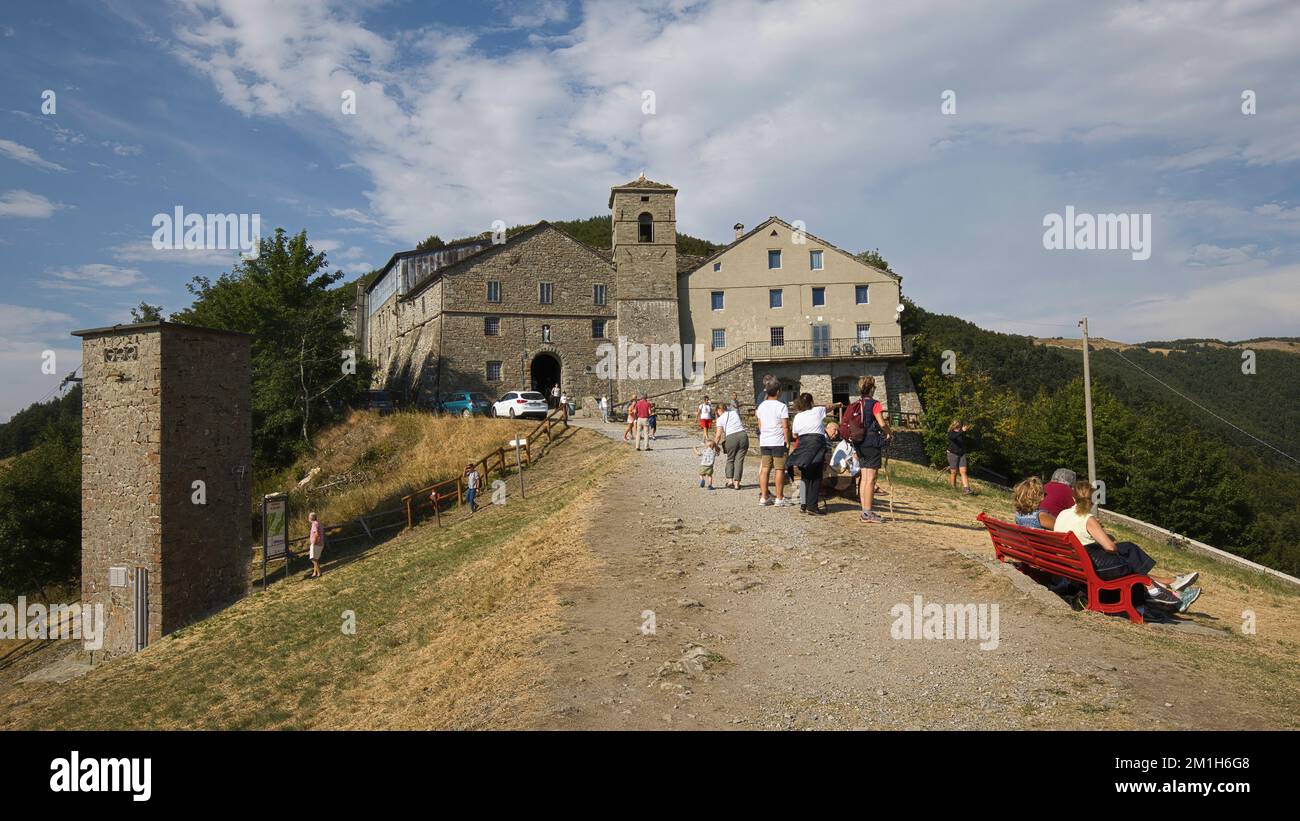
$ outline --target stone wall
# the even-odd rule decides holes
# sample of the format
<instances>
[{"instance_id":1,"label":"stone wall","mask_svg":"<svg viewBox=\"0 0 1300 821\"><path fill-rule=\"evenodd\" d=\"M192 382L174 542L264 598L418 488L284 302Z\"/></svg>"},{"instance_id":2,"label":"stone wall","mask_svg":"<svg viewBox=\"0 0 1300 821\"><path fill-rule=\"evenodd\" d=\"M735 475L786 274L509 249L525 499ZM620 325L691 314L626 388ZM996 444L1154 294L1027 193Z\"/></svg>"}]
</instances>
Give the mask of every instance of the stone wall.
<instances>
[{"instance_id":1,"label":"stone wall","mask_svg":"<svg viewBox=\"0 0 1300 821\"><path fill-rule=\"evenodd\" d=\"M148 572L148 638L150 642L232 601L245 591L251 542L249 507L251 474L250 339L246 336L162 322L77 332L83 339L82 598L88 604L103 604L107 623L103 650L111 655L135 650L135 586L140 568ZM194 504L194 481L205 482L206 505ZM110 585L110 568L126 569L120 585Z\"/></svg>"},{"instance_id":2,"label":"stone wall","mask_svg":"<svg viewBox=\"0 0 1300 821\"><path fill-rule=\"evenodd\" d=\"M250 508L252 486L250 338L177 325L165 325L162 334L162 576L162 634L170 633L229 604L246 593L252 544ZM195 481L203 481L205 504L195 504Z\"/></svg>"}]
</instances>

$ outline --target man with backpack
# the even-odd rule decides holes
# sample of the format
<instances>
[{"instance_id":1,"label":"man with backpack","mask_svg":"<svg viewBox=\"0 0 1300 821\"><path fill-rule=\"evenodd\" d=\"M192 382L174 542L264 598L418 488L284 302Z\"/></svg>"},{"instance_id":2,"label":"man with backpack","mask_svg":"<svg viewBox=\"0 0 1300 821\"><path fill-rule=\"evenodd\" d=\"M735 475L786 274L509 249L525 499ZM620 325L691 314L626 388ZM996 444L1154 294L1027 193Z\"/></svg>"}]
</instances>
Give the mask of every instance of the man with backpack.
<instances>
[{"instance_id":1,"label":"man with backpack","mask_svg":"<svg viewBox=\"0 0 1300 821\"><path fill-rule=\"evenodd\" d=\"M851 404L845 411L841 426L841 435L847 441L853 443L859 458L859 488L862 511L860 517L861 523L880 523L884 521L872 509L877 475L882 465L883 450L887 446L892 435L882 405L872 397L875 389L875 378L869 375L859 381L859 400Z\"/></svg>"}]
</instances>

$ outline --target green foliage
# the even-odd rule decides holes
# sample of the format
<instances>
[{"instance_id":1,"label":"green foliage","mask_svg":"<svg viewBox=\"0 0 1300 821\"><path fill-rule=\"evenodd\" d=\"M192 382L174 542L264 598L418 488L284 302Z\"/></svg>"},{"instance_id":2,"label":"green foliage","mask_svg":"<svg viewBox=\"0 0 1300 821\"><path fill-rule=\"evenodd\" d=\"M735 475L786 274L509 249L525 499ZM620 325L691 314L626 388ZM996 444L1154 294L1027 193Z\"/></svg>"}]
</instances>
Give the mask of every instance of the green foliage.
<instances>
[{"instance_id":1,"label":"green foliage","mask_svg":"<svg viewBox=\"0 0 1300 821\"><path fill-rule=\"evenodd\" d=\"M1300 570L1300 507L1296 503L1300 474L1293 463L1270 453L1121 361L1113 352L1101 351L1092 355L1094 427L1097 478L1105 482L1108 507L1293 574ZM1018 480L1032 474L1045 479L1058 467L1070 467L1085 477L1087 464L1081 353L1036 345L1032 338L989 332L955 317L932 314L908 302L902 317L904 333L915 336L911 370L925 408L923 439L932 464L943 465L947 425L956 417L975 423L968 440L972 468L985 467ZM1300 449L1300 358L1284 352L1257 351L1258 374L1241 374L1241 350L1189 346L1186 351L1165 356L1134 349L1123 355L1178 390L1260 436L1293 450ZM1202 387L1231 388L1229 405L1210 400ZM955 353L955 373L944 373L945 352Z\"/></svg>"},{"instance_id":2,"label":"green foliage","mask_svg":"<svg viewBox=\"0 0 1300 821\"><path fill-rule=\"evenodd\" d=\"M863 251L854 255L855 258L864 263L878 268L885 271L893 273L888 263L877 249L867 251Z\"/></svg>"},{"instance_id":3,"label":"green foliage","mask_svg":"<svg viewBox=\"0 0 1300 821\"><path fill-rule=\"evenodd\" d=\"M426 251L439 249L445 247L446 243L442 239L436 235L432 235L417 244L415 250L420 251Z\"/></svg>"},{"instance_id":4,"label":"green foliage","mask_svg":"<svg viewBox=\"0 0 1300 821\"><path fill-rule=\"evenodd\" d=\"M50 421L34 447L0 469L0 595L7 600L12 597L68 584L78 576L80 558L81 450L80 419L65 414Z\"/></svg>"},{"instance_id":5,"label":"green foliage","mask_svg":"<svg viewBox=\"0 0 1300 821\"><path fill-rule=\"evenodd\" d=\"M136 323L155 322L162 319L162 307L153 305L142 301L137 307L131 309L131 314L132 322Z\"/></svg>"},{"instance_id":6,"label":"green foliage","mask_svg":"<svg viewBox=\"0 0 1300 821\"><path fill-rule=\"evenodd\" d=\"M241 261L232 272L213 281L197 276L188 287L196 298L192 306L173 315L174 321L244 332L252 335L252 396L254 455L262 468L285 465L310 445L310 434L337 417L345 405L369 385L370 364L358 358L354 375L343 372L344 353L356 348L344 311L354 296L345 288L331 288L342 274L327 271L326 254L313 251L304 232L291 237L278 228L273 237L263 238L258 258Z\"/></svg>"},{"instance_id":7,"label":"green foliage","mask_svg":"<svg viewBox=\"0 0 1300 821\"><path fill-rule=\"evenodd\" d=\"M8 422L0 425L0 459L20 454L34 447L41 436L48 428L65 419L72 420L79 425L81 416L81 386L77 384L63 396L43 403L36 403L14 414Z\"/></svg>"}]
</instances>

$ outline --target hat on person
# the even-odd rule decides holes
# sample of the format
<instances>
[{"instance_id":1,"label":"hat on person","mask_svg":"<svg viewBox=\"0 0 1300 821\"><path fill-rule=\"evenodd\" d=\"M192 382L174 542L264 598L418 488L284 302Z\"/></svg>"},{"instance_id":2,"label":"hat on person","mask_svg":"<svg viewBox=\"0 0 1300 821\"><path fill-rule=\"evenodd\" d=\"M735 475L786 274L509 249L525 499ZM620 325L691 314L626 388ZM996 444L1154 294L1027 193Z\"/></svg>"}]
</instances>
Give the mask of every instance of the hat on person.
<instances>
[{"instance_id":1,"label":"hat on person","mask_svg":"<svg viewBox=\"0 0 1300 821\"><path fill-rule=\"evenodd\" d=\"M1050 482L1057 482L1068 485L1073 485L1077 478L1075 472L1066 468L1058 468L1052 475Z\"/></svg>"}]
</instances>

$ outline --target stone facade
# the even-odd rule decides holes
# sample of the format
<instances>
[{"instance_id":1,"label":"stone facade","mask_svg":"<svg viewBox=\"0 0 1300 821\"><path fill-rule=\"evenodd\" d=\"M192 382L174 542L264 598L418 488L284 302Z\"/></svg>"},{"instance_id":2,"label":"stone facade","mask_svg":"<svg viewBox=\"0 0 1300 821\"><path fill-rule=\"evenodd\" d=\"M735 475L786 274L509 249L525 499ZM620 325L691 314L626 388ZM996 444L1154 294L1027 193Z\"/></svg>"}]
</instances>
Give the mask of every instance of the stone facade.
<instances>
[{"instance_id":1,"label":"stone facade","mask_svg":"<svg viewBox=\"0 0 1300 821\"><path fill-rule=\"evenodd\" d=\"M147 595L147 644L237 599L246 590L251 540L250 508L251 472L250 338L245 335L157 322L75 332L83 341L82 597L85 604L103 604L106 622L104 649L110 655L136 650L136 584L142 584ZM195 504L195 481L202 481L206 504Z\"/></svg>"},{"instance_id":2,"label":"stone facade","mask_svg":"<svg viewBox=\"0 0 1300 821\"><path fill-rule=\"evenodd\" d=\"M677 256L675 187L641 178L610 189L612 248L598 252L544 222L492 246L474 239L436 252L400 252L357 299L358 326L365 336L361 348L377 366L375 384L419 405L434 407L451 391L479 391L494 399L514 388L548 390L556 377L578 408L604 393L621 403L634 392L646 392L665 405L691 406L703 394L678 372L658 366L687 357L706 364L707 389L752 400L758 388L754 375L770 371L785 379L790 392L808 391L824 402L856 396L858 378L869 372L878 378L878 397L892 412L920 410L907 370L897 317L901 278L865 264L811 235L793 237L790 226L774 217L707 260ZM765 363L763 355L737 365L738 345L770 342L771 323L790 326L784 356L812 340L803 338L805 303L813 305L813 286L821 286L827 307L807 308L838 342L856 342L867 327L882 353L878 356L844 355ZM706 330L719 322L726 326L728 346L712 351ZM769 245L789 251L789 264L776 271L768 268ZM783 288L787 302L775 314L768 303L771 288ZM621 366L610 380L602 343L608 343ZM711 309L710 294L719 288L731 294L722 310ZM796 270L801 262L808 268L813 252L820 254L816 270ZM652 368L638 369L635 346L645 346L642 361ZM550 286L550 302L540 298L543 282ZM603 337L593 337L593 322L603 324Z\"/></svg>"}]
</instances>

